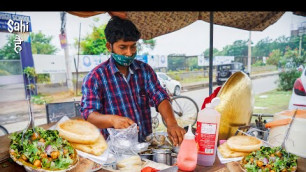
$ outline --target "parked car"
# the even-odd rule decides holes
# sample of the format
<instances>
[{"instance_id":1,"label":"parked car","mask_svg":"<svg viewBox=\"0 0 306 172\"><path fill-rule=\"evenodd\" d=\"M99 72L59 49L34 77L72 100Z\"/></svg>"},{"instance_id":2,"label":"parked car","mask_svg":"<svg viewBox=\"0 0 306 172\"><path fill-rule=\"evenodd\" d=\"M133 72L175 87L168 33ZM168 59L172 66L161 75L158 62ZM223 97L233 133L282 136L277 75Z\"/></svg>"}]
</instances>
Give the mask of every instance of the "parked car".
<instances>
[{"instance_id":1,"label":"parked car","mask_svg":"<svg viewBox=\"0 0 306 172\"><path fill-rule=\"evenodd\" d=\"M302 70L302 73L300 77L296 79L296 80L293 87L291 98L290 100L288 109L290 110L298 108L299 109L306 109L306 73L306 68L304 67L299 67L298 71L299 70Z\"/></svg>"},{"instance_id":2,"label":"parked car","mask_svg":"<svg viewBox=\"0 0 306 172\"><path fill-rule=\"evenodd\" d=\"M179 81L173 79L164 73L162 72L156 72L158 78L161 85L165 88L165 87L169 90L171 94L176 95L180 95L181 89L182 87Z\"/></svg>"},{"instance_id":3,"label":"parked car","mask_svg":"<svg viewBox=\"0 0 306 172\"><path fill-rule=\"evenodd\" d=\"M222 64L217 66L217 71L216 80L218 85L222 85L232 74L238 71L241 71L249 75L249 72L245 71L245 68L243 64L239 62L231 62L233 63L226 64Z\"/></svg>"}]
</instances>

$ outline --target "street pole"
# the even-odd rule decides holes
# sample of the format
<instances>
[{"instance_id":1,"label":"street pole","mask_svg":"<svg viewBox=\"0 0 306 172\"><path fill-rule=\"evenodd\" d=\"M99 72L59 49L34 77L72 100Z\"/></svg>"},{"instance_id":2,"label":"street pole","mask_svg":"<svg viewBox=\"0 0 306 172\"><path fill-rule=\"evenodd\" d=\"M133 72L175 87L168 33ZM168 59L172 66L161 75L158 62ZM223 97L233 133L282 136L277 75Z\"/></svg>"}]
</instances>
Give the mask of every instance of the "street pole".
<instances>
[{"instance_id":1,"label":"street pole","mask_svg":"<svg viewBox=\"0 0 306 172\"><path fill-rule=\"evenodd\" d=\"M251 56L251 31L249 31L249 35L248 48L248 71L250 75L251 73L251 59L252 61Z\"/></svg>"},{"instance_id":2,"label":"street pole","mask_svg":"<svg viewBox=\"0 0 306 172\"><path fill-rule=\"evenodd\" d=\"M302 35L300 35L299 49L299 57L301 57L301 53L302 39Z\"/></svg>"},{"instance_id":3,"label":"street pole","mask_svg":"<svg viewBox=\"0 0 306 172\"><path fill-rule=\"evenodd\" d=\"M211 95L213 90L212 91L213 85L213 22L214 16L212 15L214 15L212 11L210 13L210 41L209 58L209 95Z\"/></svg>"},{"instance_id":4,"label":"street pole","mask_svg":"<svg viewBox=\"0 0 306 172\"><path fill-rule=\"evenodd\" d=\"M73 91L72 74L70 66L72 65L70 65L69 54L69 49L66 28L66 12L62 12L60 13L61 21L61 34L65 34L66 36L66 46L64 48L65 61L66 67L66 80L68 89L73 92Z\"/></svg>"}]
</instances>

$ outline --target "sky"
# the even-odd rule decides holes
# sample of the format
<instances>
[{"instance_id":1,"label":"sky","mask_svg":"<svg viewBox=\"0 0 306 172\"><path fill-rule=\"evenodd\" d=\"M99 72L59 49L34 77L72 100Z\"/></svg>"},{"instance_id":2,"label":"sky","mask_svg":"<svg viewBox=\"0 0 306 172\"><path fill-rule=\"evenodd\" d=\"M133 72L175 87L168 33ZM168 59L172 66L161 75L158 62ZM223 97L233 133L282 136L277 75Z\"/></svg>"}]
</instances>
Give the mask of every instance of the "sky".
<instances>
[{"instance_id":1,"label":"sky","mask_svg":"<svg viewBox=\"0 0 306 172\"><path fill-rule=\"evenodd\" d=\"M157 41L154 50L147 50L150 54L155 55L181 54L190 55L199 55L209 48L209 23L202 21L197 21L177 31L154 38ZM61 21L60 20L60 11L49 12L18 12L16 14L31 16L32 32L37 33L40 31L46 35L53 37L51 44L55 45L58 49L57 55L64 55L64 51L61 48L59 38ZM106 24L111 17L107 14L101 14L93 17L85 18L78 17L67 13L67 18L66 29L69 47L69 54L73 55L77 54L77 49L74 45L75 40L78 40L80 31L80 23L81 25L81 38L84 38L86 35L91 33L93 24L94 25L98 26L102 24ZM267 28L263 31L251 31L251 39L254 45L259 41L267 37L273 40L281 36L290 36L290 32L303 22L306 22L306 17L294 15L290 12L286 12L277 22ZM228 27L226 26L214 25L214 35L213 46L219 50L237 40L249 40L249 31ZM7 41L6 36L9 35L0 31L0 49ZM94 18L99 18L99 22L94 22ZM7 13L15 13L13 10Z\"/></svg>"}]
</instances>

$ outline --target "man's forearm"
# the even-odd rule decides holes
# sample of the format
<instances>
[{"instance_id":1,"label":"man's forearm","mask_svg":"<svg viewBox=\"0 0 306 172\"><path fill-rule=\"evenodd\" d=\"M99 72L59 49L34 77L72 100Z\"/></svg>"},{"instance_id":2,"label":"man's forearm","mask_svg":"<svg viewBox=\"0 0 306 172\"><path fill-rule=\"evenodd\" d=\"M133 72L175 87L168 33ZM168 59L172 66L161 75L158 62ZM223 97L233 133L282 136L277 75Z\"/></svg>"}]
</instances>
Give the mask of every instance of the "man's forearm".
<instances>
[{"instance_id":1,"label":"man's forearm","mask_svg":"<svg viewBox=\"0 0 306 172\"><path fill-rule=\"evenodd\" d=\"M109 128L113 127L113 123L112 118L113 120L114 115L101 115L100 113L96 112L92 112L88 117L87 121L88 121L93 124L97 127L101 129L108 128Z\"/></svg>"},{"instance_id":2,"label":"man's forearm","mask_svg":"<svg viewBox=\"0 0 306 172\"><path fill-rule=\"evenodd\" d=\"M171 105L169 101L168 100L164 100L159 104L158 108L158 112L159 111L167 126L170 126L177 125L177 122L174 116L174 113Z\"/></svg>"}]
</instances>

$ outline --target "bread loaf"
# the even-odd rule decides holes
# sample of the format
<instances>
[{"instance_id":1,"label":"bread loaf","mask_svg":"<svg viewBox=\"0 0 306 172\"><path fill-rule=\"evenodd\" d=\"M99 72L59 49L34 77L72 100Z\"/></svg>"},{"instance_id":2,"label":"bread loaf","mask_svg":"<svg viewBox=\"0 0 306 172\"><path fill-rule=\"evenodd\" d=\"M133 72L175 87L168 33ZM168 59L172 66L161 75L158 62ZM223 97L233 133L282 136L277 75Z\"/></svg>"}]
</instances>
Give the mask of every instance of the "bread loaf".
<instances>
[{"instance_id":1,"label":"bread loaf","mask_svg":"<svg viewBox=\"0 0 306 172\"><path fill-rule=\"evenodd\" d=\"M249 154L249 152L242 152L234 151L229 148L227 144L227 142L226 142L222 144L218 147L218 150L224 158L229 158L242 157Z\"/></svg>"},{"instance_id":2,"label":"bread loaf","mask_svg":"<svg viewBox=\"0 0 306 172\"><path fill-rule=\"evenodd\" d=\"M59 124L58 124L57 128L59 132L59 135L65 139L71 142L83 144L93 144L97 142L99 138L99 135L101 135L97 127L92 124L91 123L84 120L68 120L64 122Z\"/></svg>"},{"instance_id":3,"label":"bread loaf","mask_svg":"<svg viewBox=\"0 0 306 172\"><path fill-rule=\"evenodd\" d=\"M93 144L85 144L75 143L71 142L71 145L76 149L80 150L84 152L98 156L102 154L103 154L103 153L107 148L107 144L103 136L101 135L103 134L100 134L98 140Z\"/></svg>"},{"instance_id":4,"label":"bread loaf","mask_svg":"<svg viewBox=\"0 0 306 172\"><path fill-rule=\"evenodd\" d=\"M262 145L262 141L256 138L257 137L249 136L244 136L240 135L242 136L233 136L228 139L226 143L227 143L228 147L233 151L244 152L251 152L260 149L260 148Z\"/></svg>"},{"instance_id":5,"label":"bread loaf","mask_svg":"<svg viewBox=\"0 0 306 172\"><path fill-rule=\"evenodd\" d=\"M124 171L126 172L131 171L135 172L141 170L142 162L140 156L136 155L135 156L131 156L122 160L121 160L117 162L117 166L120 171Z\"/></svg>"}]
</instances>

